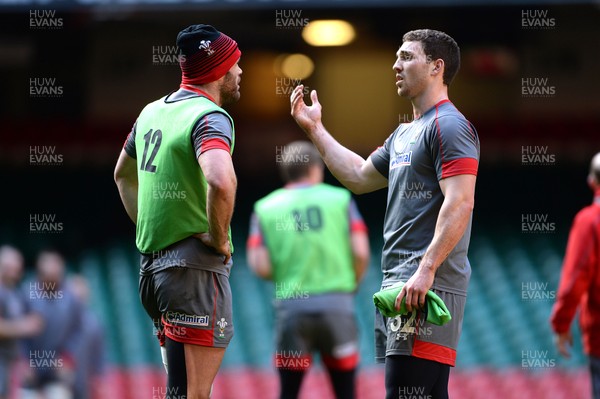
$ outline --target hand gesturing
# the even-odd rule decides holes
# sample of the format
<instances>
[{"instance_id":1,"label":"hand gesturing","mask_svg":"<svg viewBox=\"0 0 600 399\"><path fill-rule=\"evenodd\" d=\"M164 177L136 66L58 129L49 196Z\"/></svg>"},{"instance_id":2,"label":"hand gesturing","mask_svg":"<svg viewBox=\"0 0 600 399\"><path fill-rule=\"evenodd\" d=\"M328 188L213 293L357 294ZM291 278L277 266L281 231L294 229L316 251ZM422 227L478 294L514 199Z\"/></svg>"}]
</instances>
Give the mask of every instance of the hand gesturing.
<instances>
[{"instance_id":1,"label":"hand gesturing","mask_svg":"<svg viewBox=\"0 0 600 399\"><path fill-rule=\"evenodd\" d=\"M317 93L314 89L310 94L312 105L308 106L304 101L303 97L304 93L304 85L298 85L294 90L290 96L291 106L291 114L294 118L299 126L305 131L308 132L313 130L317 123L321 122L321 105L318 100Z\"/></svg>"}]
</instances>

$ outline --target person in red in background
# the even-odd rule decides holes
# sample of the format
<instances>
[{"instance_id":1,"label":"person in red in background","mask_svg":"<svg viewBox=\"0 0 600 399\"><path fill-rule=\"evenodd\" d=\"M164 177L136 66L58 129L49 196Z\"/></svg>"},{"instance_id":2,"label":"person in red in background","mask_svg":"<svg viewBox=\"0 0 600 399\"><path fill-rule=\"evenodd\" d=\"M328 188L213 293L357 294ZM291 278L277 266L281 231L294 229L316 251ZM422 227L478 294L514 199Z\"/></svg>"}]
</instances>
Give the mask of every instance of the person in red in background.
<instances>
[{"instance_id":1,"label":"person in red in background","mask_svg":"<svg viewBox=\"0 0 600 399\"><path fill-rule=\"evenodd\" d=\"M570 326L576 312L580 307L580 324L583 336L584 351L589 355L593 398L600 399L600 152L592 158L588 180L588 184L594 192L594 200L592 204L584 208L576 215L570 232L559 285L556 304L555 302L551 317L551 325L556 335L555 341L560 354L566 357L570 357L569 348L573 342Z\"/></svg>"}]
</instances>

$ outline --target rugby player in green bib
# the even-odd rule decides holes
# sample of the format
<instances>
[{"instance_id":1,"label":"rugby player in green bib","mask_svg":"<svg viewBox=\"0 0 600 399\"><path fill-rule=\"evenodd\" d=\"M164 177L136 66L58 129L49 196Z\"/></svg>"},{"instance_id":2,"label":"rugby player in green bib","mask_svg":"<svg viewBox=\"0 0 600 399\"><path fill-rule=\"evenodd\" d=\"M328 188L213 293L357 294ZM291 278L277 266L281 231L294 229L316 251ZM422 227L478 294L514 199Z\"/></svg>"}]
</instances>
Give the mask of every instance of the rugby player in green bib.
<instances>
[{"instance_id":1,"label":"rugby player in green bib","mask_svg":"<svg viewBox=\"0 0 600 399\"><path fill-rule=\"evenodd\" d=\"M324 166L316 149L309 141L298 141L278 148L276 152L277 162L286 184L255 203L247 246L248 263L258 276L275 281L276 343L275 364L280 377L280 399L293 399L298 397L303 378L311 363L311 353L319 352L329 374L337 399L351 399L355 397L355 375L358 362L358 343L353 298L357 285L365 271L370 256L367 229L348 190L323 183Z\"/></svg>"},{"instance_id":2,"label":"rugby player in green bib","mask_svg":"<svg viewBox=\"0 0 600 399\"><path fill-rule=\"evenodd\" d=\"M411 123L401 123L382 145L365 159L339 144L327 131L321 122L321 110L316 91L311 92L312 105L308 107L303 98L303 85L298 86L291 95L292 116L315 144L331 172L348 188L356 193L365 193L388 187L388 194L383 236L384 242L382 257L382 290L399 282L405 282L395 301L398 309L404 299L409 315L386 317L376 309L375 320L376 360L385 363L386 399L425 397L432 399L448 399L449 370L455 363L471 269L467 257L480 149L478 136L474 127L458 110L448 97L448 88L460 67L460 51L456 42L444 32L426 29L405 33L393 65L398 95L411 101L414 119ZM440 326L427 321L425 300L430 289L447 305L452 320ZM360 92L361 81L355 88Z\"/></svg>"},{"instance_id":3,"label":"rugby player in green bib","mask_svg":"<svg viewBox=\"0 0 600 399\"><path fill-rule=\"evenodd\" d=\"M211 26L200 24L185 28L177 35L182 81L179 89L149 104L143 109L128 136L116 165L115 178L121 198L128 215L136 225L136 244L141 256L139 292L142 304L155 325L168 375L166 396L170 398L209 398L213 382L233 333L232 302L229 280L232 250L230 226L237 183L231 157L235 141L233 120L222 107L238 100L240 96L239 87L242 72L238 64L241 54L236 42Z\"/></svg>"}]
</instances>

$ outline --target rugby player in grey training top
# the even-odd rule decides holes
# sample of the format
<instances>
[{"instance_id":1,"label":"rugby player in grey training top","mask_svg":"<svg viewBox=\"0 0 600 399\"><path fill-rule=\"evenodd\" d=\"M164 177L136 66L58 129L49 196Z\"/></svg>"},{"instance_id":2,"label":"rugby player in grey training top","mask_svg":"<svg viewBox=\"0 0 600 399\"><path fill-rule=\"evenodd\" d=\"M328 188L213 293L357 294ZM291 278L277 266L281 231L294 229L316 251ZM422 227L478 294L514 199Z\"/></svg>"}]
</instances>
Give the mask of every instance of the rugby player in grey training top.
<instances>
[{"instance_id":1,"label":"rugby player in grey training top","mask_svg":"<svg viewBox=\"0 0 600 399\"><path fill-rule=\"evenodd\" d=\"M321 121L321 107L315 90L311 92L312 105L308 106L303 99L303 85L298 86L291 95L292 116L315 144L329 169L346 187L358 194L389 187L384 228L384 245L382 257L383 289L399 281L406 283L396 300L396 307L404 298L410 314L387 319L376 310L375 332L377 361L385 362L386 397L396 399L416 395L433 399L448 397L447 387L450 367L455 365L456 351L462 323L468 282L471 270L467 257L479 155L479 140L475 128L448 99L448 87L459 69L460 57L458 44L444 32L425 29L406 33L393 66L399 96L411 100L415 120L399 125L382 146L365 159L339 144L326 130ZM443 327L428 323L423 312L426 294L430 289L443 299L451 313L453 319Z\"/></svg>"}]
</instances>

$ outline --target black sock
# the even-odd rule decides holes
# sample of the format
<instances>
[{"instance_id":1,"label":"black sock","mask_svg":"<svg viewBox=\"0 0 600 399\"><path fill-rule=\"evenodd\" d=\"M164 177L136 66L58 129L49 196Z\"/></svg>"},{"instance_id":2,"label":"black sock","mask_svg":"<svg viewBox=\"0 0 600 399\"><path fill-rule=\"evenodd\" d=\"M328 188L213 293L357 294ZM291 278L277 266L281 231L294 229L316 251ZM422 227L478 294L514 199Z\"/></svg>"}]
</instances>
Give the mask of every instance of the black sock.
<instances>
[{"instance_id":1,"label":"black sock","mask_svg":"<svg viewBox=\"0 0 600 399\"><path fill-rule=\"evenodd\" d=\"M407 356L398 355L394 356L386 356L385 367L385 375L386 399L403 399L425 397L432 399L448 399L448 391L447 393L450 366L430 360Z\"/></svg>"},{"instance_id":2,"label":"black sock","mask_svg":"<svg viewBox=\"0 0 600 399\"><path fill-rule=\"evenodd\" d=\"M328 370L336 397L338 399L355 399L355 379L356 369L346 370L340 370L328 369Z\"/></svg>"},{"instance_id":3,"label":"black sock","mask_svg":"<svg viewBox=\"0 0 600 399\"><path fill-rule=\"evenodd\" d=\"M185 361L185 357L184 344L173 340L167 337L166 340L165 345L167 353L167 365L168 371L166 399L175 399L187 397L187 373Z\"/></svg>"},{"instance_id":4,"label":"black sock","mask_svg":"<svg viewBox=\"0 0 600 399\"><path fill-rule=\"evenodd\" d=\"M304 375L305 375L305 371L296 371L284 369L278 369L279 374L280 378L280 399L296 399L298 396Z\"/></svg>"}]
</instances>

